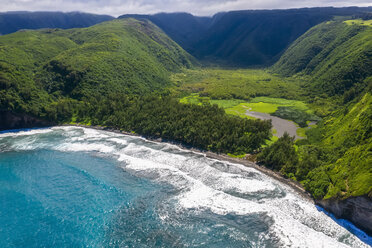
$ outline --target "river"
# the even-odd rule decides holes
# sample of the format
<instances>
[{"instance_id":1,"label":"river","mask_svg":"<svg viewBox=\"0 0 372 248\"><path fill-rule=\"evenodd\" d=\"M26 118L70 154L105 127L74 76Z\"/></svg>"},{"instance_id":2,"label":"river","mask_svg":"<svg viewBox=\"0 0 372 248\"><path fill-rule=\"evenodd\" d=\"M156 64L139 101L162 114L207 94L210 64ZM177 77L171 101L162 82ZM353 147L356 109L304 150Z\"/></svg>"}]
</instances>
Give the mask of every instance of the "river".
<instances>
[{"instance_id":1,"label":"river","mask_svg":"<svg viewBox=\"0 0 372 248\"><path fill-rule=\"evenodd\" d=\"M154 142L138 137L79 127L55 127L0 134L0 247L224 247L369 247L354 235L334 221L310 202L288 186L273 179L252 168L208 158L203 154L181 149L171 144Z\"/></svg>"}]
</instances>

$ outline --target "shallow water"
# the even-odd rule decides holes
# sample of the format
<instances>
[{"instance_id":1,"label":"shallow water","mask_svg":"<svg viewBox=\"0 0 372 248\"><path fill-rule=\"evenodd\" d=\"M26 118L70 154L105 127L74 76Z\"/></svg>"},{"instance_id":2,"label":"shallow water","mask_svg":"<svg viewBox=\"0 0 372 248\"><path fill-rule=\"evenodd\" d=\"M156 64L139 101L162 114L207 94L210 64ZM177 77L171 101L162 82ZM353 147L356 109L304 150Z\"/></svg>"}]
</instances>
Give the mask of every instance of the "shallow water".
<instances>
[{"instance_id":1,"label":"shallow water","mask_svg":"<svg viewBox=\"0 0 372 248\"><path fill-rule=\"evenodd\" d=\"M77 127L55 127L0 135L0 247L209 247L368 247L360 240L290 188L268 177L254 169L206 158L203 154L194 153L169 144L151 142L142 138Z\"/></svg>"},{"instance_id":2,"label":"shallow water","mask_svg":"<svg viewBox=\"0 0 372 248\"><path fill-rule=\"evenodd\" d=\"M292 121L280 118L279 117L264 113L251 111L247 110L245 115L250 116L258 119L265 120L271 120L272 122L272 128L276 130L276 133L273 134L274 136L281 137L283 136L286 131L290 136L294 136L296 140L297 139L303 139L303 137L297 135L297 130L299 127Z\"/></svg>"}]
</instances>

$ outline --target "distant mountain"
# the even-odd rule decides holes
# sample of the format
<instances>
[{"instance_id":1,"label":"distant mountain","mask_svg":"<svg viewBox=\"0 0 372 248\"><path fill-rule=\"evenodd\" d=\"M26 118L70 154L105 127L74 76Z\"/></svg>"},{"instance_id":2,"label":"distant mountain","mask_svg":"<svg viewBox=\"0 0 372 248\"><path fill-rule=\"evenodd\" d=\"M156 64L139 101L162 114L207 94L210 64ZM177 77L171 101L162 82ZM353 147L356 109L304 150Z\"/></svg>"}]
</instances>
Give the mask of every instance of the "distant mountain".
<instances>
[{"instance_id":1,"label":"distant mountain","mask_svg":"<svg viewBox=\"0 0 372 248\"><path fill-rule=\"evenodd\" d=\"M272 64L278 60L283 52L288 48L291 43L312 27L322 22L333 19L336 16L352 16L361 14L372 11L372 7L366 8L351 7L345 8L312 8L281 10L258 10L236 11L215 14L213 17L198 17L185 13L172 13L168 14L164 13L152 15L124 15L118 18L124 18L131 17L148 19L154 23L185 49L197 58L212 62L216 62L231 66L260 66Z\"/></svg>"},{"instance_id":2,"label":"distant mountain","mask_svg":"<svg viewBox=\"0 0 372 248\"><path fill-rule=\"evenodd\" d=\"M114 19L113 17L106 15L99 15L83 13L75 12L68 13L56 12L6 12L4 13L0 13L0 35L8 34L24 29L56 28L68 29L71 28L79 28L91 26L98 23Z\"/></svg>"},{"instance_id":3,"label":"distant mountain","mask_svg":"<svg viewBox=\"0 0 372 248\"><path fill-rule=\"evenodd\" d=\"M209 17L200 17L194 16L188 13L161 13L153 15L138 15L134 14L121 16L118 18L125 18L148 19L159 27L166 33L175 41L185 49L190 52L194 50L194 45L205 34L212 23L213 19Z\"/></svg>"}]
</instances>

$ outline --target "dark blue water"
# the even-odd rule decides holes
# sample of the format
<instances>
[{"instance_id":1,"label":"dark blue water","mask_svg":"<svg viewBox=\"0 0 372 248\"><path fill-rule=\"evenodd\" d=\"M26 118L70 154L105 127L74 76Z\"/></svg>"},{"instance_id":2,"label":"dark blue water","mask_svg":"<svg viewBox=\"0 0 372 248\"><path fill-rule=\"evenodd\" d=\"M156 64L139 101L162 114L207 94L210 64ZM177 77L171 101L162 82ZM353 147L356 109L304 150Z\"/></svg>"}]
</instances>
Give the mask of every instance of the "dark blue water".
<instances>
[{"instance_id":1,"label":"dark blue water","mask_svg":"<svg viewBox=\"0 0 372 248\"><path fill-rule=\"evenodd\" d=\"M202 155L182 150L168 144L149 142L143 139L87 129L71 127L36 130L11 134L0 134L0 247L224 247L280 247L284 246L305 247L361 247L366 246L356 237L288 188L252 169L208 159Z\"/></svg>"}]
</instances>

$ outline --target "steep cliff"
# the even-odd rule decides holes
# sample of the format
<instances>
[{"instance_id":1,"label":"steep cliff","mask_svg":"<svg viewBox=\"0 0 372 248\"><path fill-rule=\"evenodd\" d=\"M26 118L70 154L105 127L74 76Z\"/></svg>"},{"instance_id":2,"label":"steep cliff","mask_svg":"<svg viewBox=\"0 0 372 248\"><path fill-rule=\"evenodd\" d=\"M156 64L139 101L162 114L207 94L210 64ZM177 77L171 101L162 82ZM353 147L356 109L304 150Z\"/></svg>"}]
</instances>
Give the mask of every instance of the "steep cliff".
<instances>
[{"instance_id":1,"label":"steep cliff","mask_svg":"<svg viewBox=\"0 0 372 248\"><path fill-rule=\"evenodd\" d=\"M367 232L368 235L372 235L372 198L369 196L361 196L357 197L350 197L344 200L332 199L324 200L320 200L315 203L321 206L328 211L332 213L338 218L346 219L351 221L358 227Z\"/></svg>"},{"instance_id":2,"label":"steep cliff","mask_svg":"<svg viewBox=\"0 0 372 248\"><path fill-rule=\"evenodd\" d=\"M29 115L25 114L19 114L8 111L1 111L0 109L0 130L17 129L21 128L42 127L53 125L53 123L44 120L38 119Z\"/></svg>"}]
</instances>

